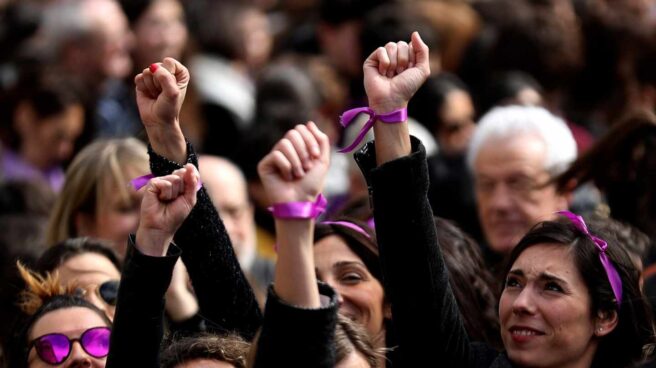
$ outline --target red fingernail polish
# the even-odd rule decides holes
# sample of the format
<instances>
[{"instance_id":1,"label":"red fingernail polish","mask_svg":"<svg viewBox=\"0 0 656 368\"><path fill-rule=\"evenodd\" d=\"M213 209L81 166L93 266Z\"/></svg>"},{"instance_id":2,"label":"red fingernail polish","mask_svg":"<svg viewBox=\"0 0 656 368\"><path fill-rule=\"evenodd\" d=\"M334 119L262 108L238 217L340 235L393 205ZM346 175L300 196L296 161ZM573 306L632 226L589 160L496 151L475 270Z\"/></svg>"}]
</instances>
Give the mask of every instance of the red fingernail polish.
<instances>
[{"instance_id":1,"label":"red fingernail polish","mask_svg":"<svg viewBox=\"0 0 656 368\"><path fill-rule=\"evenodd\" d=\"M157 71L158 67L159 66L155 63L154 63L150 65L149 68L151 72L151 73L155 73Z\"/></svg>"}]
</instances>

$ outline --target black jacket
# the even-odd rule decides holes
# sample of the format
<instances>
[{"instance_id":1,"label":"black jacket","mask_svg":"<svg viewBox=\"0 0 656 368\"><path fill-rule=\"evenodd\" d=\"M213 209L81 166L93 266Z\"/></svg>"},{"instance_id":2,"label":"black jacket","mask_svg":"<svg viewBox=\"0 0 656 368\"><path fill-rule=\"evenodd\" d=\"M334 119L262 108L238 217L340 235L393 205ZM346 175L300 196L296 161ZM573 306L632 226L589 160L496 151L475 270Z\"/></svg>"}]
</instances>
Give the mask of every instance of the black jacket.
<instances>
[{"instance_id":1,"label":"black jacket","mask_svg":"<svg viewBox=\"0 0 656 368\"><path fill-rule=\"evenodd\" d=\"M399 346L399 360L394 366L407 367L452 367L499 368L512 366L505 354L500 354L491 347L478 343L470 343L453 292L450 287L447 270L437 239L432 210L427 197L429 182L425 151L421 142L412 136L412 150L411 154L376 167L375 147L373 142L367 143L355 157L367 181L372 201L386 296L391 303L393 319L392 328Z\"/></svg>"}]
</instances>

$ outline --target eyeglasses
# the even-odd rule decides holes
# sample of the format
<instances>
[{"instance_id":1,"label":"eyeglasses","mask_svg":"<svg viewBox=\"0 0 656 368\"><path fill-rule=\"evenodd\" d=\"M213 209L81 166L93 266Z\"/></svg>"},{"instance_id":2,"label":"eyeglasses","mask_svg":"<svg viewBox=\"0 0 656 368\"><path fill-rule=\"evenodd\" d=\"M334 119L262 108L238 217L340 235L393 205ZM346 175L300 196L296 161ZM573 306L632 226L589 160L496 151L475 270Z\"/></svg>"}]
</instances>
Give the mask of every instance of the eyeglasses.
<instances>
[{"instance_id":1,"label":"eyeglasses","mask_svg":"<svg viewBox=\"0 0 656 368\"><path fill-rule=\"evenodd\" d=\"M85 352L91 356L97 358L102 358L108 355L111 330L107 327L95 327L85 330L80 337L75 339L71 339L66 335L59 333L46 334L33 340L28 346L28 355L33 346L39 358L46 363L53 365L57 365L63 363L69 356L72 350L72 346L74 342L78 341Z\"/></svg>"},{"instance_id":2,"label":"eyeglasses","mask_svg":"<svg viewBox=\"0 0 656 368\"><path fill-rule=\"evenodd\" d=\"M119 280L110 280L101 284L96 290L98 294L103 300L107 304L112 306L116 306L117 302L118 290L120 282ZM75 290L75 294L80 297L84 298L88 291L87 289L80 287Z\"/></svg>"}]
</instances>

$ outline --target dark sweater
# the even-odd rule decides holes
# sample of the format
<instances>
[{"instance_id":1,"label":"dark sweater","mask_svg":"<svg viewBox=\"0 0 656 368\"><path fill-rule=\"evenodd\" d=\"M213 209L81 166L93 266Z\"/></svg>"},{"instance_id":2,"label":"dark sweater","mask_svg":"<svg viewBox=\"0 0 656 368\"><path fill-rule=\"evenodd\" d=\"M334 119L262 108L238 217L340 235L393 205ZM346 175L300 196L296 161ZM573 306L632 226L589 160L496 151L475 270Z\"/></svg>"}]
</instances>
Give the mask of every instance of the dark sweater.
<instances>
[{"instance_id":1,"label":"dark sweater","mask_svg":"<svg viewBox=\"0 0 656 368\"><path fill-rule=\"evenodd\" d=\"M252 339L262 322L262 316L252 291L240 267L223 224L205 189L198 190L196 205L175 235L174 240L177 245L170 248L167 257L149 257L138 252L132 242L124 265L114 323L110 353L107 362L107 367L159 367L159 350L163 335L164 295L170 283L174 265L180 255L189 273L200 307L199 315L204 321L209 331L216 333L236 333L248 341ZM182 166L158 155L149 148L152 173L157 176L167 175ZM192 147L187 144L188 162L197 166L197 158Z\"/></svg>"},{"instance_id":2,"label":"dark sweater","mask_svg":"<svg viewBox=\"0 0 656 368\"><path fill-rule=\"evenodd\" d=\"M337 321L338 303L336 294L333 289L324 284L319 284L319 289L322 299L329 299L319 309L306 309L288 305L275 294L272 285L269 289L265 312L264 322L257 345L257 351L253 367L257 368L270 367L302 367L331 368L335 366L334 336Z\"/></svg>"},{"instance_id":3,"label":"dark sweater","mask_svg":"<svg viewBox=\"0 0 656 368\"><path fill-rule=\"evenodd\" d=\"M437 240L432 211L427 198L429 181L425 150L419 140L412 137L412 153L408 156L391 161L377 167L374 142L366 144L355 157L367 181L371 195L386 296L391 303L393 319L392 328L399 346L399 361L394 364L403 367L496 367L513 367L505 354L500 354L491 347L478 343L470 343L452 290L450 286L446 266Z\"/></svg>"}]
</instances>

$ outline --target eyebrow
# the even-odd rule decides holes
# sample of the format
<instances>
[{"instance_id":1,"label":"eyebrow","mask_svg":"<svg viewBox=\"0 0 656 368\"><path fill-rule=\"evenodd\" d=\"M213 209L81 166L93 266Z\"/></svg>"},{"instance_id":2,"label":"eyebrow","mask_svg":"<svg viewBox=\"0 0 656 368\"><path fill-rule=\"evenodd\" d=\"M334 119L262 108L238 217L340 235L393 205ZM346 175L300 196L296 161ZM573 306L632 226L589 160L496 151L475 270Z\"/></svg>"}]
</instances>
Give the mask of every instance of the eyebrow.
<instances>
[{"instance_id":1,"label":"eyebrow","mask_svg":"<svg viewBox=\"0 0 656 368\"><path fill-rule=\"evenodd\" d=\"M565 280L553 274L546 272L541 272L539 275L538 279L548 281L556 281L564 284L568 284L569 283ZM520 269L513 269L508 272L508 274L510 274L521 277L525 277L525 276L524 272Z\"/></svg>"}]
</instances>

